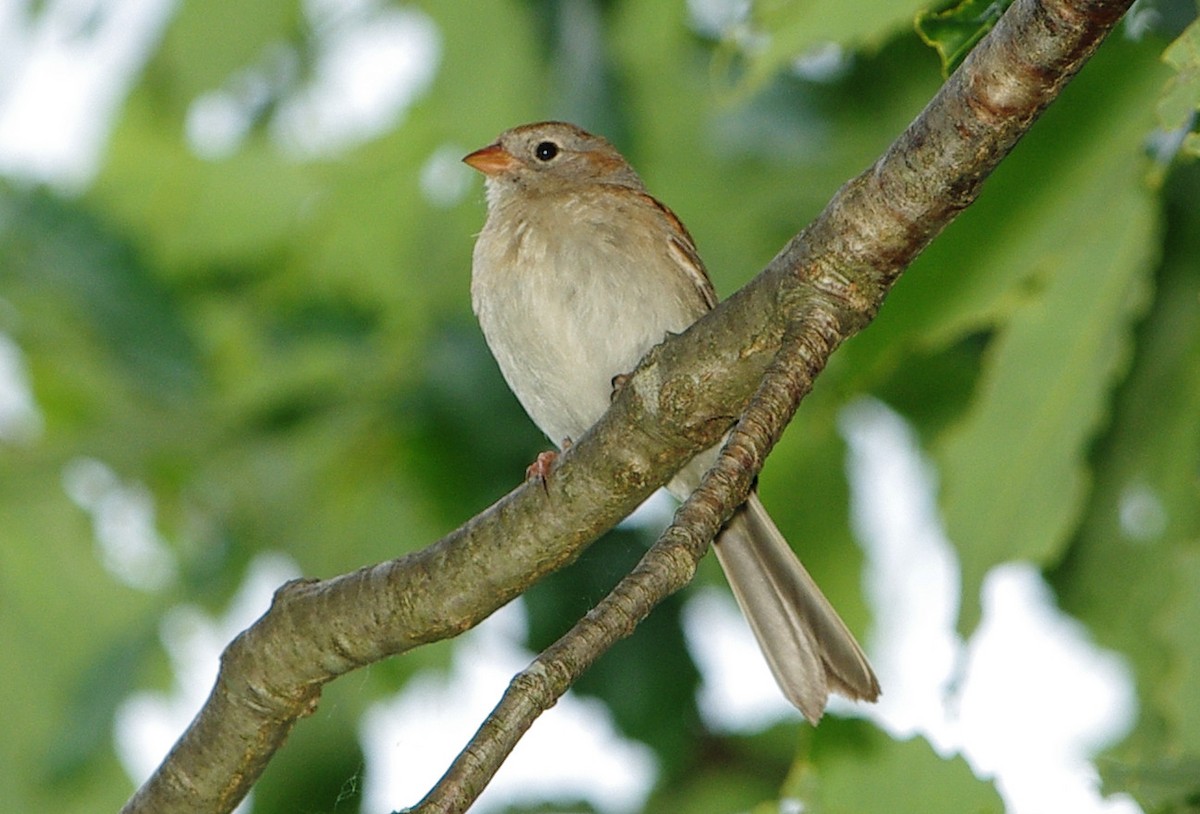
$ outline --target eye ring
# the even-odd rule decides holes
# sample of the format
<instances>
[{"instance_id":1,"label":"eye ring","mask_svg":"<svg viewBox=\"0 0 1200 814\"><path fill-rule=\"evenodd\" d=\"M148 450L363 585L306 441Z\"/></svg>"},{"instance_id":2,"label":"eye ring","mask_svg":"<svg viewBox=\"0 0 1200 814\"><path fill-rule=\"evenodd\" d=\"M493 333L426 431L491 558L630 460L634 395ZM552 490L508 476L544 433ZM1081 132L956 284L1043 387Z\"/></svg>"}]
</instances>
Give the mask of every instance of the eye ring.
<instances>
[{"instance_id":1,"label":"eye ring","mask_svg":"<svg viewBox=\"0 0 1200 814\"><path fill-rule=\"evenodd\" d=\"M556 157L559 153L560 149L558 145L552 141L542 141L536 145L534 152L535 155L540 161L547 162Z\"/></svg>"}]
</instances>

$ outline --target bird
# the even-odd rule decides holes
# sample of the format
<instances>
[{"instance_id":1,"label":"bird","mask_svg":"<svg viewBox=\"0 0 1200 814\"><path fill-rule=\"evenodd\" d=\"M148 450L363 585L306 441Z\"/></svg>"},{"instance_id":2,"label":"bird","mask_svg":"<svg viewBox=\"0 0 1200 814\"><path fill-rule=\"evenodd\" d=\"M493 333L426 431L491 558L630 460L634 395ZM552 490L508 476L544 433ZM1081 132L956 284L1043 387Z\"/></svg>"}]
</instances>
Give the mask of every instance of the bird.
<instances>
[{"instance_id":1,"label":"bird","mask_svg":"<svg viewBox=\"0 0 1200 814\"><path fill-rule=\"evenodd\" d=\"M463 162L484 175L487 215L473 249L470 299L485 340L505 380L533 422L560 448L570 444L600 418L611 402L614 381L633 370L647 351L670 335L680 333L717 304L717 296L691 236L676 214L649 193L633 166L605 139L566 122L546 121L507 129L492 143L465 156ZM821 719L831 691L853 700L875 701L880 693L879 683L861 647L774 524L754 490L714 539L713 549L782 694L814 725ZM681 501L694 490L719 450L717 446L694 457L666 486ZM531 477L549 477L555 453L543 453L530 468Z\"/></svg>"}]
</instances>

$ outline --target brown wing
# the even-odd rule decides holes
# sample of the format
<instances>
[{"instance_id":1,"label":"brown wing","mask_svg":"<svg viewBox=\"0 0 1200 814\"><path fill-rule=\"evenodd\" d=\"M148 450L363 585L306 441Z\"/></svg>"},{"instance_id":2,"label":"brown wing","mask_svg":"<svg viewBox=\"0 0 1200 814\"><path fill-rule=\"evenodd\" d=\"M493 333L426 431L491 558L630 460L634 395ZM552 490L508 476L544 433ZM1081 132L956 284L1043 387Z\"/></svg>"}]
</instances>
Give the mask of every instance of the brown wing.
<instances>
[{"instance_id":1,"label":"brown wing","mask_svg":"<svg viewBox=\"0 0 1200 814\"><path fill-rule=\"evenodd\" d=\"M698 254L692 237L680 219L665 205L647 193L637 193L660 211L672 227L669 248L670 253L694 285L707 309L711 310L717 303L716 294L702 261Z\"/></svg>"}]
</instances>

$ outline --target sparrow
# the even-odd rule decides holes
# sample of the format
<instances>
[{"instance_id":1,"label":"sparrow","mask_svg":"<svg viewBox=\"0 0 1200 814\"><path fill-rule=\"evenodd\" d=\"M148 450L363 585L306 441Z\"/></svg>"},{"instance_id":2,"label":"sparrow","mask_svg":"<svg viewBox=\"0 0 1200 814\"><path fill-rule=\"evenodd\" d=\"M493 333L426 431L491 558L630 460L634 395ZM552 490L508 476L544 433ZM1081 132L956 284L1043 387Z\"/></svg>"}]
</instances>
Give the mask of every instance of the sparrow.
<instances>
[{"instance_id":1,"label":"sparrow","mask_svg":"<svg viewBox=\"0 0 1200 814\"><path fill-rule=\"evenodd\" d=\"M608 141L565 122L543 122L516 127L462 159L485 176L487 218L474 247L470 290L473 310L504 378L534 423L560 448L581 435L609 408L614 380L632 371L647 351L673 333L680 333L717 304L716 294L690 235L675 213L649 194L635 170ZM713 541L715 554L783 694L813 724L820 719L831 691L856 700L875 701L881 689L862 649L776 527L754 491ZM715 446L686 465L666 487L681 500L693 491L719 451ZM545 477L553 456L544 453L529 470Z\"/></svg>"}]
</instances>

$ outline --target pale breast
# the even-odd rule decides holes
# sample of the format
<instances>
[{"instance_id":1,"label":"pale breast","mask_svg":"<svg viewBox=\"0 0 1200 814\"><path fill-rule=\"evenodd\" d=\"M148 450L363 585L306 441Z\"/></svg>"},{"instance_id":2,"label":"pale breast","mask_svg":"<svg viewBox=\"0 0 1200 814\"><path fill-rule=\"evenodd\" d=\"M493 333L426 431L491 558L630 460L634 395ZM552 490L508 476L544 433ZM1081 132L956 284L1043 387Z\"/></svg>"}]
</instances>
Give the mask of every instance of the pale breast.
<instances>
[{"instance_id":1,"label":"pale breast","mask_svg":"<svg viewBox=\"0 0 1200 814\"><path fill-rule=\"evenodd\" d=\"M613 376L631 371L644 354L670 332L681 332L707 308L695 285L679 266L660 215L634 198L599 203L587 196L571 195L524 207L519 218L506 206L495 206L475 247L471 297L486 340L508 384L536 424L556 443L579 437L608 407Z\"/></svg>"}]
</instances>

